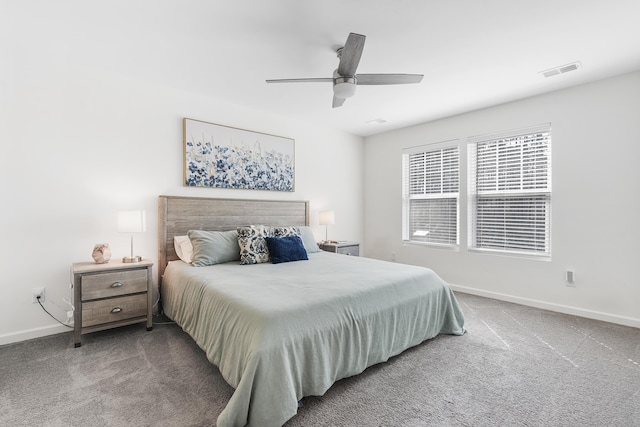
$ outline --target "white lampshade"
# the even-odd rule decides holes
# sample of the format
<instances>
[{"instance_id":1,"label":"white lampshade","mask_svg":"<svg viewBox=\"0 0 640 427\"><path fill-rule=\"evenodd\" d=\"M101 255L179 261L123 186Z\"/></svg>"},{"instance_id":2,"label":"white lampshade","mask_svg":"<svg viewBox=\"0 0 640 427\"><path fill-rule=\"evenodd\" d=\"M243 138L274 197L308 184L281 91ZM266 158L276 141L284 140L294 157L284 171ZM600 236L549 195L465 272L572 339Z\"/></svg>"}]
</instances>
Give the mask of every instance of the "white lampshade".
<instances>
[{"instance_id":1,"label":"white lampshade","mask_svg":"<svg viewBox=\"0 0 640 427\"><path fill-rule=\"evenodd\" d=\"M133 255L133 233L146 232L146 215L144 210L139 210L137 211L122 211L118 212L117 220L118 224L118 231L121 232L131 233L131 256L123 257L122 261L125 263L134 263L142 261L142 257Z\"/></svg>"},{"instance_id":2,"label":"white lampshade","mask_svg":"<svg viewBox=\"0 0 640 427\"><path fill-rule=\"evenodd\" d=\"M334 215L334 211L320 211L319 214L319 224L322 225L333 225L335 219Z\"/></svg>"},{"instance_id":3,"label":"white lampshade","mask_svg":"<svg viewBox=\"0 0 640 427\"><path fill-rule=\"evenodd\" d=\"M118 212L118 231L121 232L133 233L146 231L146 215L144 210L139 210L137 211L122 211Z\"/></svg>"},{"instance_id":4,"label":"white lampshade","mask_svg":"<svg viewBox=\"0 0 640 427\"><path fill-rule=\"evenodd\" d=\"M336 69L333 76L334 82L333 90L336 97L344 99L349 98L355 95L357 84L357 80L355 76L341 76Z\"/></svg>"}]
</instances>

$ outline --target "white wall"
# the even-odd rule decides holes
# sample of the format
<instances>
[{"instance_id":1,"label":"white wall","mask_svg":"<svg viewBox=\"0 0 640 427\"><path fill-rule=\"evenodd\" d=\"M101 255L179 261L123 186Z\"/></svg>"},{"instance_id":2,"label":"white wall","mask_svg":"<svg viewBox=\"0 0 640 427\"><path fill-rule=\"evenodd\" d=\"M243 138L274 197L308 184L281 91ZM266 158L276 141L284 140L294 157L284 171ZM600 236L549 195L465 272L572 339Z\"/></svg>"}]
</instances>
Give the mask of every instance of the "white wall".
<instances>
[{"instance_id":1,"label":"white wall","mask_svg":"<svg viewBox=\"0 0 640 427\"><path fill-rule=\"evenodd\" d=\"M116 232L116 211L144 208L147 212L148 232L135 236L135 253L157 261L157 195L184 195L210 197L310 200L311 223L318 238L324 238L324 227L318 226L318 210L334 209L337 221L329 233L344 239L360 241L362 237L363 193L363 142L361 138L274 116L140 81L128 80L115 73L79 67L76 61L65 62L38 50L38 44L18 41L3 57L9 60L0 81L0 183L1 201L0 222L2 255L0 259L0 344L65 331L31 301L31 288L46 287L46 307L60 319L66 319L62 298L70 295L70 267L73 262L90 261L94 243L109 242L115 259L129 253L129 236ZM186 188L182 186L183 172L182 117L187 117L295 139L296 169L295 193L237 190ZM331 173L326 173L326 166L331 164Z\"/></svg>"},{"instance_id":2,"label":"white wall","mask_svg":"<svg viewBox=\"0 0 640 427\"><path fill-rule=\"evenodd\" d=\"M640 327L640 279L638 275L640 224L637 217L640 210L640 72L603 81L366 138L365 145L365 247L368 256L389 260L394 251L398 262L431 267L456 289L569 313ZM467 251L466 137L538 124L546 122L552 124L552 261L545 261L475 253ZM459 138L461 145L462 171L462 191L460 205L460 247L457 251L402 244L401 236L401 148ZM568 269L575 270L575 288L565 285L564 272Z\"/></svg>"}]
</instances>

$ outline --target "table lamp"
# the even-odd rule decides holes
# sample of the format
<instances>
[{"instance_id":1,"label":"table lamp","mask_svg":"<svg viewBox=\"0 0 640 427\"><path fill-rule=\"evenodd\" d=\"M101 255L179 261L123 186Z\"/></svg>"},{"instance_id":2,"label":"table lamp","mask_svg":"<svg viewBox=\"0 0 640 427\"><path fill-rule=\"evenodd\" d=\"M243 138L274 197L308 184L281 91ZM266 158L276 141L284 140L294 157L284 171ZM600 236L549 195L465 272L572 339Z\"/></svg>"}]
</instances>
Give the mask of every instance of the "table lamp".
<instances>
[{"instance_id":1,"label":"table lamp","mask_svg":"<svg viewBox=\"0 0 640 427\"><path fill-rule=\"evenodd\" d=\"M321 225L325 225L325 242L328 242L328 225L333 225L335 220L334 215L334 211L320 211L319 214L319 224Z\"/></svg>"},{"instance_id":2,"label":"table lamp","mask_svg":"<svg viewBox=\"0 0 640 427\"><path fill-rule=\"evenodd\" d=\"M118 212L118 232L131 233L131 254L127 257L123 257L122 261L125 263L136 263L141 261L142 257L133 255L133 233L146 232L146 215L144 210L140 210L136 211L122 211Z\"/></svg>"}]
</instances>

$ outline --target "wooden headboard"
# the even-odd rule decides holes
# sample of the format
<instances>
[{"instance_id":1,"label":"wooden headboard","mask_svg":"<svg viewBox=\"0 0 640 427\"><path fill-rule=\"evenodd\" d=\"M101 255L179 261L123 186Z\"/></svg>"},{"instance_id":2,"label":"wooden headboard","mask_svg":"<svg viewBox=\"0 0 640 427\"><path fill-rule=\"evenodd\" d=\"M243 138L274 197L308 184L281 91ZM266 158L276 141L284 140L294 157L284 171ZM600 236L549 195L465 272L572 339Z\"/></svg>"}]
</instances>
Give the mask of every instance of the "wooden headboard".
<instances>
[{"instance_id":1,"label":"wooden headboard","mask_svg":"<svg viewBox=\"0 0 640 427\"><path fill-rule=\"evenodd\" d=\"M235 229L239 226L264 224L272 226L309 225L309 201L287 201L211 198L171 196L158 196L158 281L160 287L167 262L178 259L173 244L174 236L186 235L189 230L223 231Z\"/></svg>"}]
</instances>

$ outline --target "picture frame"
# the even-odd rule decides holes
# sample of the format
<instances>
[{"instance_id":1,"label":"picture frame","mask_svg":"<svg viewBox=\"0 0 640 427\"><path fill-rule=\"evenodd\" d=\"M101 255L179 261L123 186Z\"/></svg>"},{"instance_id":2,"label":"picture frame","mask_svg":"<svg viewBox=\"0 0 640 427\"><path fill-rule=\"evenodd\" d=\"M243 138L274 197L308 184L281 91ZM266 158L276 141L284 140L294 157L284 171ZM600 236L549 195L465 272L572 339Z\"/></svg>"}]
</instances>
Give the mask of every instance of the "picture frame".
<instances>
[{"instance_id":1,"label":"picture frame","mask_svg":"<svg viewBox=\"0 0 640 427\"><path fill-rule=\"evenodd\" d=\"M193 119L183 118L184 169L184 186L199 187L283 191L293 192L295 188L295 143L293 139L211 123Z\"/></svg>"}]
</instances>

